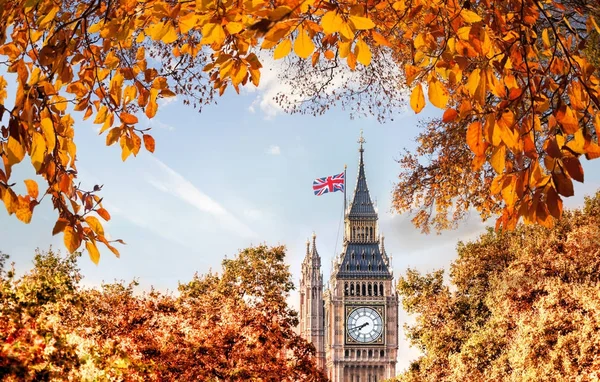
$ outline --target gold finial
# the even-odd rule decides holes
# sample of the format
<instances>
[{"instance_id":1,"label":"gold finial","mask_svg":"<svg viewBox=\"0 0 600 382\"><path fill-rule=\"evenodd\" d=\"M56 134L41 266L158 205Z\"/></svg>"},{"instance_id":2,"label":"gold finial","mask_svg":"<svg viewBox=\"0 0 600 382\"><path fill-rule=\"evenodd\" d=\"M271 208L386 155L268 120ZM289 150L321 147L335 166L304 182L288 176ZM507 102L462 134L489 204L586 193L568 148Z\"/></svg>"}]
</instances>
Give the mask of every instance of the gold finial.
<instances>
[{"instance_id":1,"label":"gold finial","mask_svg":"<svg viewBox=\"0 0 600 382\"><path fill-rule=\"evenodd\" d=\"M357 142L360 143L361 146L361 148L363 143L366 143L366 141L363 136L363 129L361 129L360 132L360 136Z\"/></svg>"}]
</instances>

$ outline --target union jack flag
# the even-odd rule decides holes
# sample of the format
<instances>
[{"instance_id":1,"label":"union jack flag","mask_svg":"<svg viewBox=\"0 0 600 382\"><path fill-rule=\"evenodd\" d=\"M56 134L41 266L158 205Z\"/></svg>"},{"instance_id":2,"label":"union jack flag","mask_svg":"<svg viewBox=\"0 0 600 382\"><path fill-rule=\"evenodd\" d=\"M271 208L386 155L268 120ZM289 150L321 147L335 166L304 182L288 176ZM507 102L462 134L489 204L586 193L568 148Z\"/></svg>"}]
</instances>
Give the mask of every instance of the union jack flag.
<instances>
[{"instance_id":1,"label":"union jack flag","mask_svg":"<svg viewBox=\"0 0 600 382\"><path fill-rule=\"evenodd\" d=\"M313 190L315 195L319 196L329 192L344 191L345 183L345 174L343 171L342 173L331 176L316 179L313 183Z\"/></svg>"}]
</instances>

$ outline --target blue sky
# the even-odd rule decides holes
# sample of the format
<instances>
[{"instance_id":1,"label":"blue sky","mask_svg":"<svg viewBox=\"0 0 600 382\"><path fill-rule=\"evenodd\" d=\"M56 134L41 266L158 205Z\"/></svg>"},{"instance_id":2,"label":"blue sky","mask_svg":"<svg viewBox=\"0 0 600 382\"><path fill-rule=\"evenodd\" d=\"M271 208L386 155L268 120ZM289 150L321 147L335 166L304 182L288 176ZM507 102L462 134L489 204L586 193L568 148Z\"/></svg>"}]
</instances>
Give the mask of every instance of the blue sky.
<instances>
[{"instance_id":1,"label":"blue sky","mask_svg":"<svg viewBox=\"0 0 600 382\"><path fill-rule=\"evenodd\" d=\"M287 259L297 285L306 241L313 231L317 233L317 246L323 260L325 278L329 275L330 262L341 247L341 233L339 229L343 200L342 193L313 196L311 185L314 178L340 173L348 165L348 198L354 188L357 172L359 131L364 128L366 173L371 195L377 202L380 218L380 231L386 235L386 249L393 258L393 267L396 277L409 267L427 271L448 266L455 255L456 241L475 238L485 227L475 214L457 230L438 235L423 235L410 224L410 217L393 214L390 209L392 189L400 169L396 161L402 149L414 147L417 120L441 113L428 107L418 116L408 110L385 125L370 118L351 120L346 111L336 108L321 117L286 115L276 108L269 97L281 87L274 76L269 76L258 91L244 91L238 96L231 89L214 105L206 107L201 113L183 105L180 100L163 103L155 120L141 123L153 128L157 144L155 155L144 152L122 163L118 145L105 147L105 136L98 136L97 127L88 122L78 122L76 127L79 179L90 190L94 184L104 184L102 195L113 219L104 225L112 239L121 238L128 244L120 247L120 260L104 249L98 267L85 256L80 264L87 285L97 285L104 281L139 279L142 288L176 289L178 281L186 282L195 272L204 273L210 269L219 270L221 260L250 245L264 243L270 245L285 244L288 249ZM46 249L50 246L63 251L62 235L54 237L50 234L56 218L49 199L36 208L31 224L24 225L0 208L0 250L10 255L20 272L30 268L35 248ZM586 185L576 185L576 196L567 201L566 206L580 206L584 194L593 193L600 184L600 174L586 161ZM419 353L409 348L401 331L399 370L403 369ZM14 178L24 193L23 179L32 178L39 180L26 161L14 170ZM289 302L297 306L297 296L293 295ZM9 98L15 95L9 88Z\"/></svg>"}]
</instances>

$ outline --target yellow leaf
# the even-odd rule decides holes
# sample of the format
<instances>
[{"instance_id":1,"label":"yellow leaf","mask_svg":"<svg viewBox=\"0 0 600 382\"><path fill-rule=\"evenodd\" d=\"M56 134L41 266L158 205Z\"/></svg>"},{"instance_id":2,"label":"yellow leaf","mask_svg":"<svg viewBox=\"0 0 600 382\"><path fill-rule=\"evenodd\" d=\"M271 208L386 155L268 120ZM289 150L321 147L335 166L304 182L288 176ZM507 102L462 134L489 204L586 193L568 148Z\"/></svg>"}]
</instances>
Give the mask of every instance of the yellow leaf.
<instances>
[{"instance_id":1,"label":"yellow leaf","mask_svg":"<svg viewBox=\"0 0 600 382\"><path fill-rule=\"evenodd\" d=\"M410 99L410 103L411 107L415 112L416 113L418 113L424 108L425 104L425 100L424 93L422 87L422 86L419 82L412 91Z\"/></svg>"},{"instance_id":2,"label":"yellow leaf","mask_svg":"<svg viewBox=\"0 0 600 382\"><path fill-rule=\"evenodd\" d=\"M100 235L104 236L104 231L102 226L100 222L96 217L93 216L89 216L85 218L85 220L90 228L98 235Z\"/></svg>"},{"instance_id":3,"label":"yellow leaf","mask_svg":"<svg viewBox=\"0 0 600 382\"><path fill-rule=\"evenodd\" d=\"M371 52L367 44L361 39L359 39L356 44L356 48L355 50L358 62L365 66L368 66L371 62Z\"/></svg>"},{"instance_id":4,"label":"yellow leaf","mask_svg":"<svg viewBox=\"0 0 600 382\"><path fill-rule=\"evenodd\" d=\"M234 34L238 33L244 29L244 28L243 24L236 22L229 22L225 27L230 34Z\"/></svg>"},{"instance_id":5,"label":"yellow leaf","mask_svg":"<svg viewBox=\"0 0 600 382\"><path fill-rule=\"evenodd\" d=\"M55 147L56 141L56 137L54 128L51 118L45 117L40 122L43 134L46 141L47 149L49 153L53 151Z\"/></svg>"},{"instance_id":6,"label":"yellow leaf","mask_svg":"<svg viewBox=\"0 0 600 382\"><path fill-rule=\"evenodd\" d=\"M173 42L177 40L178 36L176 30L172 24L170 23L165 24L166 31L161 40L163 43L168 44Z\"/></svg>"},{"instance_id":7,"label":"yellow leaf","mask_svg":"<svg viewBox=\"0 0 600 382\"><path fill-rule=\"evenodd\" d=\"M8 155L8 162L12 165L21 162L24 157L25 152L19 141L18 141L11 136L9 136L8 141L7 148L6 148Z\"/></svg>"},{"instance_id":8,"label":"yellow leaf","mask_svg":"<svg viewBox=\"0 0 600 382\"><path fill-rule=\"evenodd\" d=\"M446 89L443 84L434 77L431 78L429 82L428 95L430 102L435 106L439 108L445 109L447 105L449 97L448 91Z\"/></svg>"},{"instance_id":9,"label":"yellow leaf","mask_svg":"<svg viewBox=\"0 0 600 382\"><path fill-rule=\"evenodd\" d=\"M199 18L195 13L196 12L191 12L179 18L179 25L180 31L183 35L187 33L198 24Z\"/></svg>"},{"instance_id":10,"label":"yellow leaf","mask_svg":"<svg viewBox=\"0 0 600 382\"><path fill-rule=\"evenodd\" d=\"M28 195L32 197L33 199L37 199L38 195L39 195L39 191L37 183L34 180L28 179L24 181L27 189Z\"/></svg>"},{"instance_id":11,"label":"yellow leaf","mask_svg":"<svg viewBox=\"0 0 600 382\"><path fill-rule=\"evenodd\" d=\"M99 261L100 255L95 242L90 240L86 242L86 248L88 251L90 258L93 263L97 265Z\"/></svg>"},{"instance_id":12,"label":"yellow leaf","mask_svg":"<svg viewBox=\"0 0 600 382\"><path fill-rule=\"evenodd\" d=\"M20 196L18 198L18 206L15 213L17 218L21 221L27 224L29 224L31 220L32 216L32 211L30 205L30 203L24 198Z\"/></svg>"},{"instance_id":13,"label":"yellow leaf","mask_svg":"<svg viewBox=\"0 0 600 382\"><path fill-rule=\"evenodd\" d=\"M481 21L482 19L479 15L472 11L466 9L462 9L460 14L464 21L468 23L475 23Z\"/></svg>"},{"instance_id":14,"label":"yellow leaf","mask_svg":"<svg viewBox=\"0 0 600 382\"><path fill-rule=\"evenodd\" d=\"M81 244L81 237L74 231L73 227L67 225L64 229L64 235L63 239L65 246L69 252L69 253L73 253L74 252L78 249Z\"/></svg>"},{"instance_id":15,"label":"yellow leaf","mask_svg":"<svg viewBox=\"0 0 600 382\"><path fill-rule=\"evenodd\" d=\"M490 163L492 167L498 174L502 174L504 170L505 166L506 154L506 147L503 143L499 146L495 147L493 151L490 159Z\"/></svg>"},{"instance_id":16,"label":"yellow leaf","mask_svg":"<svg viewBox=\"0 0 600 382\"><path fill-rule=\"evenodd\" d=\"M331 34L339 32L344 22L341 16L335 11L328 11L321 19L321 25L325 34Z\"/></svg>"},{"instance_id":17,"label":"yellow leaf","mask_svg":"<svg viewBox=\"0 0 600 382\"><path fill-rule=\"evenodd\" d=\"M514 175L510 175L505 178L503 182L501 194L503 199L508 207L510 208L514 207L517 198L516 187L516 178Z\"/></svg>"},{"instance_id":18,"label":"yellow leaf","mask_svg":"<svg viewBox=\"0 0 600 382\"><path fill-rule=\"evenodd\" d=\"M46 144L44 139L42 135L36 131L33 134L32 144L31 151L31 161L36 171L39 171L44 161L45 154L46 148Z\"/></svg>"},{"instance_id":19,"label":"yellow leaf","mask_svg":"<svg viewBox=\"0 0 600 382\"><path fill-rule=\"evenodd\" d=\"M287 39L285 39L279 43L275 49L274 54L274 59L276 60L287 56L290 52L292 48L292 44L291 40Z\"/></svg>"},{"instance_id":20,"label":"yellow leaf","mask_svg":"<svg viewBox=\"0 0 600 382\"><path fill-rule=\"evenodd\" d=\"M220 45L223 43L226 37L225 33L221 25L216 23L208 23L203 26L202 31L202 36L201 44L211 44L216 43Z\"/></svg>"},{"instance_id":21,"label":"yellow leaf","mask_svg":"<svg viewBox=\"0 0 600 382\"><path fill-rule=\"evenodd\" d=\"M375 25L372 20L366 17L354 16L351 15L349 18L354 27L354 29L359 30L366 30L371 29L375 27Z\"/></svg>"},{"instance_id":22,"label":"yellow leaf","mask_svg":"<svg viewBox=\"0 0 600 382\"><path fill-rule=\"evenodd\" d=\"M345 38L348 40L353 40L354 38L355 33L353 29L349 23L343 22L340 29L339 33Z\"/></svg>"},{"instance_id":23,"label":"yellow leaf","mask_svg":"<svg viewBox=\"0 0 600 382\"><path fill-rule=\"evenodd\" d=\"M303 28L299 28L298 36L295 41L294 46L294 52L300 57L305 59L309 57L312 53L314 51L315 47L310 37L307 32L305 32Z\"/></svg>"},{"instance_id":24,"label":"yellow leaf","mask_svg":"<svg viewBox=\"0 0 600 382\"><path fill-rule=\"evenodd\" d=\"M93 122L95 124L101 124L105 122L107 115L108 109L105 105L101 105L95 118Z\"/></svg>"},{"instance_id":25,"label":"yellow leaf","mask_svg":"<svg viewBox=\"0 0 600 382\"><path fill-rule=\"evenodd\" d=\"M550 48L551 46L547 27L542 32L542 38L544 45L545 48Z\"/></svg>"},{"instance_id":26,"label":"yellow leaf","mask_svg":"<svg viewBox=\"0 0 600 382\"><path fill-rule=\"evenodd\" d=\"M3 196L2 194L2 199L9 215L11 215L16 212L19 204L18 203L18 198L17 196L11 188L5 188Z\"/></svg>"},{"instance_id":27,"label":"yellow leaf","mask_svg":"<svg viewBox=\"0 0 600 382\"><path fill-rule=\"evenodd\" d=\"M480 81L480 69L475 69L469 76L467 84L467 88L471 96L474 96Z\"/></svg>"}]
</instances>

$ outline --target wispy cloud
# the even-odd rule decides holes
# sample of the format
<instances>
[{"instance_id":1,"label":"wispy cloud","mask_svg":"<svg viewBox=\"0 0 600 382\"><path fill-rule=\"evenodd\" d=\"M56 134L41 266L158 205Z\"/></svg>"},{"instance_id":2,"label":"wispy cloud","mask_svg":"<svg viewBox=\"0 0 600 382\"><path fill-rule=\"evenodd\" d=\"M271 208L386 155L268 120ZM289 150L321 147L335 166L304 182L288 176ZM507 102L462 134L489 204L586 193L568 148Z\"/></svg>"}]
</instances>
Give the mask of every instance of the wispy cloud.
<instances>
[{"instance_id":1,"label":"wispy cloud","mask_svg":"<svg viewBox=\"0 0 600 382\"><path fill-rule=\"evenodd\" d=\"M271 145L266 151L267 154L274 155L279 155L281 154L281 150L279 146L277 145Z\"/></svg>"},{"instance_id":2,"label":"wispy cloud","mask_svg":"<svg viewBox=\"0 0 600 382\"><path fill-rule=\"evenodd\" d=\"M160 171L147 176L147 181L158 190L168 193L187 203L200 211L210 214L226 229L233 231L244 237L251 238L258 236L254 231L216 201L201 191L181 175L156 158L153 158L157 165Z\"/></svg>"}]
</instances>

